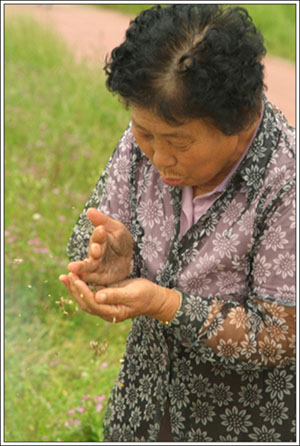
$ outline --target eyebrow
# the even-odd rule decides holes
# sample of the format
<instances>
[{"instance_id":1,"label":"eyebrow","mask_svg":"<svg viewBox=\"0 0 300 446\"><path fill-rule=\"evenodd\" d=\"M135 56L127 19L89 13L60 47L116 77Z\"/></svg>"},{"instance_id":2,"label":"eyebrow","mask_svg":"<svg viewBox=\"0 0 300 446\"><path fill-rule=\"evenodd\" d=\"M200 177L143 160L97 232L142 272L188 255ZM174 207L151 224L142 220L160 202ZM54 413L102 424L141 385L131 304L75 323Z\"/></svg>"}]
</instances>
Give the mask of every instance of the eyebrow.
<instances>
[{"instance_id":1,"label":"eyebrow","mask_svg":"<svg viewBox=\"0 0 300 446\"><path fill-rule=\"evenodd\" d=\"M180 134L176 132L172 132L168 133L160 133L160 136L167 137L176 137L185 139L189 139L190 137L191 136L187 135ZM131 119L134 126L138 128L147 132L150 131L139 124L133 119Z\"/></svg>"}]
</instances>

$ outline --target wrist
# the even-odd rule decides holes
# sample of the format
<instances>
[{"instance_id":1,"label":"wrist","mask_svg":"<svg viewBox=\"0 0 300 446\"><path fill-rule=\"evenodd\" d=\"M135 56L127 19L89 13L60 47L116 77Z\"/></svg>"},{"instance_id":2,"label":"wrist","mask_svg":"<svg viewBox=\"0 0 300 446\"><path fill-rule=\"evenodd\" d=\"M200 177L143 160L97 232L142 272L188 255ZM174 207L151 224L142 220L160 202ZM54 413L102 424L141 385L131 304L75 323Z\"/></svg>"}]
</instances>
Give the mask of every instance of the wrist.
<instances>
[{"instance_id":1,"label":"wrist","mask_svg":"<svg viewBox=\"0 0 300 446\"><path fill-rule=\"evenodd\" d=\"M173 321L177 314L181 306L182 300L182 296L180 292L175 289L171 289L159 286L157 291L158 293L158 297L159 307L157 313L153 317L157 319L161 322L167 325Z\"/></svg>"}]
</instances>

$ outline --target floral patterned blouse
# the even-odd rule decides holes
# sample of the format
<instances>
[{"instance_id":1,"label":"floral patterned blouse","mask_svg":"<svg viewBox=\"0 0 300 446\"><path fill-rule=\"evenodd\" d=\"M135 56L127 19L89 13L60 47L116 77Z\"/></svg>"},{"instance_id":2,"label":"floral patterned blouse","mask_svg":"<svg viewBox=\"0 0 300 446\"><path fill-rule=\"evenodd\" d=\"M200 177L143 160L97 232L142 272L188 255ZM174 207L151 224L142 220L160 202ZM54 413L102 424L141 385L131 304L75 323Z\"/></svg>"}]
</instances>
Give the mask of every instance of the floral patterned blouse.
<instances>
[{"instance_id":1,"label":"floral patterned blouse","mask_svg":"<svg viewBox=\"0 0 300 446\"><path fill-rule=\"evenodd\" d=\"M264 112L260 126L246 156L228 183L225 189L198 221L180 238L180 224L182 189L164 184L155 168L141 151L134 139L129 125L103 172L74 229L67 250L71 260L79 260L87 256L88 243L93 228L86 216L87 207L95 207L127 225L135 241L134 264L132 277L144 277L162 286L177 289L182 292L182 305L169 326L144 315L133 319L119 376L113 388L107 409L104 426L104 442L156 442L165 408L168 401L173 442L284 442L295 441L296 434L295 415L295 281L295 134L280 111L265 99Z\"/></svg>"}]
</instances>

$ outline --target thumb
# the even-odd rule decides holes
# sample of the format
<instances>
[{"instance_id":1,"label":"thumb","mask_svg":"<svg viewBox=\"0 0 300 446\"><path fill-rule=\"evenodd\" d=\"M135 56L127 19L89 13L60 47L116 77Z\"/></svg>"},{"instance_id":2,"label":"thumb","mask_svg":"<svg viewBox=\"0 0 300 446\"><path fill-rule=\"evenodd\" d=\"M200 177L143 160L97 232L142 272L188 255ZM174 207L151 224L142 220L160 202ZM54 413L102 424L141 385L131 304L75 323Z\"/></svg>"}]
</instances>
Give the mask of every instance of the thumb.
<instances>
[{"instance_id":1,"label":"thumb","mask_svg":"<svg viewBox=\"0 0 300 446\"><path fill-rule=\"evenodd\" d=\"M95 227L97 226L104 225L105 222L108 217L104 214L103 214L98 210L95 208L89 208L87 211L87 216L92 223Z\"/></svg>"},{"instance_id":2,"label":"thumb","mask_svg":"<svg viewBox=\"0 0 300 446\"><path fill-rule=\"evenodd\" d=\"M119 229L120 227L120 222L109 217L98 210L94 208L89 208L87 211L87 216L94 226L96 227L102 225L108 232L112 232Z\"/></svg>"}]
</instances>

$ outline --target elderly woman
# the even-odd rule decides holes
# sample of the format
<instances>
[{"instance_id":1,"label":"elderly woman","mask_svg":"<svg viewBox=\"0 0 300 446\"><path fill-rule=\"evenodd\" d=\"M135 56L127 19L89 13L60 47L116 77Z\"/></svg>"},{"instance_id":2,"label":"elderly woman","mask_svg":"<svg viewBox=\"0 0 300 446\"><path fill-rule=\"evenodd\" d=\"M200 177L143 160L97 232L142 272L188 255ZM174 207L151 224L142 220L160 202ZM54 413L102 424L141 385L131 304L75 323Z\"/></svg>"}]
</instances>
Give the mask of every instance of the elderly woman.
<instances>
[{"instance_id":1,"label":"elderly woman","mask_svg":"<svg viewBox=\"0 0 300 446\"><path fill-rule=\"evenodd\" d=\"M277 442L295 441L295 167L294 132L281 112L267 100L264 91L262 58L266 54L262 37L244 9L210 4L153 7L141 13L128 27L125 41L113 51L105 68L109 90L117 94L132 111L132 119L100 178L75 227L68 246L70 274L59 277L82 309L111 322L120 322L132 317L132 325L120 374L111 394L104 423L104 441ZM102 285L94 291L90 284Z\"/></svg>"}]
</instances>

